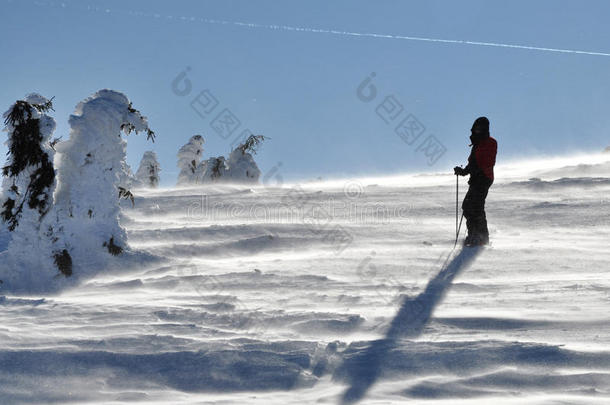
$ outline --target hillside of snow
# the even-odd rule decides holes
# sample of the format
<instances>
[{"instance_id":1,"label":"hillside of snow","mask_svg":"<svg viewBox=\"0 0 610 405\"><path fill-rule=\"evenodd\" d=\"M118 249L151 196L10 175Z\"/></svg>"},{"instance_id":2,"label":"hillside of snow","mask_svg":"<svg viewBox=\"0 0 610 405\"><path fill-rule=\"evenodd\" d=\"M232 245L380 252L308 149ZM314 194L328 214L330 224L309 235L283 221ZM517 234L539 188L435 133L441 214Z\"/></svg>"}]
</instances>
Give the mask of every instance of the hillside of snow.
<instances>
[{"instance_id":1,"label":"hillside of snow","mask_svg":"<svg viewBox=\"0 0 610 405\"><path fill-rule=\"evenodd\" d=\"M499 166L486 205L492 245L481 249L453 249L455 234L455 177L450 174L423 174L271 186L204 186L136 191L135 207L122 203L122 222L134 255L109 262L111 267L78 285L51 295L16 294L0 286L0 403L151 404L338 404L361 400L363 404L421 403L426 404L604 404L610 402L610 280L608 276L610 221L610 156L525 161ZM0 234L0 252L6 249L8 237ZM460 201L468 186L461 178Z\"/></svg>"}]
</instances>

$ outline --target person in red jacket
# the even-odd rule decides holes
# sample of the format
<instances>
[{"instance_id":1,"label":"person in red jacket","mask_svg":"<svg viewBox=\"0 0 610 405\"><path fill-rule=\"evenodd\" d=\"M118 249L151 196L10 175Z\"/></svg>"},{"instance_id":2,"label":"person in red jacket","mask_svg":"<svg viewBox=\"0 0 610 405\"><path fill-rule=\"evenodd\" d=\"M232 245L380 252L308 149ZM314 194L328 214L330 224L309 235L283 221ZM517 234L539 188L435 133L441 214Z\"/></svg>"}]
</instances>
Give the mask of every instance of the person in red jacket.
<instances>
[{"instance_id":1,"label":"person in red jacket","mask_svg":"<svg viewBox=\"0 0 610 405\"><path fill-rule=\"evenodd\" d=\"M454 167L454 173L461 176L470 175L468 191L463 202L462 207L468 231L468 235L463 244L469 246L485 245L489 243L489 236L485 211L485 201L490 187L494 180L494 173L493 169L496 161L497 143L495 139L490 136L489 127L489 120L485 117L479 117L474 121L470 138L472 148L466 168Z\"/></svg>"}]
</instances>

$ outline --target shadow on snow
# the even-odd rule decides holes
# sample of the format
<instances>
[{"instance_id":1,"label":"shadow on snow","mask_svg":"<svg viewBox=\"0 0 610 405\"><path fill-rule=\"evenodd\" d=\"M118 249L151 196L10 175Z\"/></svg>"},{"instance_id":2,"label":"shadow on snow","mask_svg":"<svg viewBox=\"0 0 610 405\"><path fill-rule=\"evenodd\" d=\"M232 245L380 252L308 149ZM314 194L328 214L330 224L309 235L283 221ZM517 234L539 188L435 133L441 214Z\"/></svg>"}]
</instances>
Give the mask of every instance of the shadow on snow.
<instances>
[{"instance_id":1,"label":"shadow on snow","mask_svg":"<svg viewBox=\"0 0 610 405\"><path fill-rule=\"evenodd\" d=\"M362 399L368 390L379 377L383 363L387 355L397 344L399 338L414 338L420 335L429 321L435 308L442 300L456 275L470 265L480 251L479 247L463 248L459 254L454 257L448 265L446 261L441 270L434 278L429 281L424 291L415 298L405 298L397 314L391 323L384 339L373 341L363 353L352 358L345 360L341 367L349 385L342 398L341 403L346 404L354 403Z\"/></svg>"}]
</instances>

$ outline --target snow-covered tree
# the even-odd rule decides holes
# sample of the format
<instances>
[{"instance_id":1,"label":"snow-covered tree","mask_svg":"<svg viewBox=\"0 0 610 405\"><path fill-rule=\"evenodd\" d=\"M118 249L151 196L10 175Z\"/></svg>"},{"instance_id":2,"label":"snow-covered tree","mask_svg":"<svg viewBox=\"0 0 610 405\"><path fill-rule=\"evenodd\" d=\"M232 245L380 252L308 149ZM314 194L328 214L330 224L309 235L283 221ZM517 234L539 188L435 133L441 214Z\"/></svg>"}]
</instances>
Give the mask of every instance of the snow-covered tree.
<instances>
[{"instance_id":1,"label":"snow-covered tree","mask_svg":"<svg viewBox=\"0 0 610 405\"><path fill-rule=\"evenodd\" d=\"M229 170L224 156L217 157L212 157L205 161L201 163L201 173L198 178L198 183L209 183L222 182L226 181L228 177L227 175Z\"/></svg>"},{"instance_id":2,"label":"snow-covered tree","mask_svg":"<svg viewBox=\"0 0 610 405\"><path fill-rule=\"evenodd\" d=\"M202 169L200 165L203 152L203 148L204 138L200 135L194 135L189 140L189 142L180 148L177 155L178 159L177 164L180 170L177 185L185 185L197 183L198 178L201 174Z\"/></svg>"},{"instance_id":3,"label":"snow-covered tree","mask_svg":"<svg viewBox=\"0 0 610 405\"><path fill-rule=\"evenodd\" d=\"M146 151L143 156L138 169L135 176L139 184L144 187L154 188L158 187L160 179L159 174L161 170L158 162L156 153L152 151Z\"/></svg>"},{"instance_id":4,"label":"snow-covered tree","mask_svg":"<svg viewBox=\"0 0 610 405\"><path fill-rule=\"evenodd\" d=\"M53 259L51 252L52 232L42 224L43 220L53 206L53 195L56 184L56 179L53 161L55 152L53 148L54 141L50 139L56 125L54 119L45 113L52 109L52 101L33 93L12 105L4 115L5 130L8 134L7 146L8 154L6 165L2 169L3 178L0 202L0 227L10 234L10 241L3 260L5 264L3 270L13 273L0 277L7 282L15 278L35 278L34 272L42 267L52 275Z\"/></svg>"},{"instance_id":5,"label":"snow-covered tree","mask_svg":"<svg viewBox=\"0 0 610 405\"><path fill-rule=\"evenodd\" d=\"M109 254L119 255L127 246L126 232L119 223L119 198L134 198L129 191L121 186L121 179L125 177L126 140L120 135L135 132L146 132L149 139L154 141L154 133L149 128L146 118L134 108L126 96L119 92L105 89L98 92L78 104L74 114L70 116L69 122L71 130L69 139L58 145L59 158L59 168L58 172L59 184L56 196L55 221L52 225L59 236L55 244L56 250L84 268L90 265L97 266L102 265Z\"/></svg>"},{"instance_id":6,"label":"snow-covered tree","mask_svg":"<svg viewBox=\"0 0 610 405\"><path fill-rule=\"evenodd\" d=\"M50 144L50 138L55 128L55 120L44 113L52 109L52 102L37 94L30 94L23 100L17 101L3 116L5 120L5 130L8 134L8 139L6 143L8 150L7 164L1 169L4 177L2 188L3 193L1 218L8 224L8 228L12 231L16 229L22 216L31 216L33 210L35 219L39 222L40 218L45 215L52 204L52 196L55 185L55 174L53 166L53 160L54 152Z\"/></svg>"},{"instance_id":7,"label":"snow-covered tree","mask_svg":"<svg viewBox=\"0 0 610 405\"><path fill-rule=\"evenodd\" d=\"M246 140L232 151L227 162L228 169L228 176L231 182L242 183L258 183L261 172L256 163L252 155L256 153L260 145L265 138L261 135L250 135Z\"/></svg>"},{"instance_id":8,"label":"snow-covered tree","mask_svg":"<svg viewBox=\"0 0 610 405\"><path fill-rule=\"evenodd\" d=\"M204 142L202 135L195 135L178 152L178 166L181 170L178 179L178 185L220 183L257 183L261 173L252 156L265 139L263 135L251 135L231 152L228 160L223 156L214 157L201 161L203 150L202 146Z\"/></svg>"},{"instance_id":9,"label":"snow-covered tree","mask_svg":"<svg viewBox=\"0 0 610 405\"><path fill-rule=\"evenodd\" d=\"M257 149L265 138L261 135L251 135L241 144L232 151L227 161L223 156L215 157L211 157L197 166L195 178L197 183L257 183L261 173L253 158L252 154L256 153Z\"/></svg>"}]
</instances>

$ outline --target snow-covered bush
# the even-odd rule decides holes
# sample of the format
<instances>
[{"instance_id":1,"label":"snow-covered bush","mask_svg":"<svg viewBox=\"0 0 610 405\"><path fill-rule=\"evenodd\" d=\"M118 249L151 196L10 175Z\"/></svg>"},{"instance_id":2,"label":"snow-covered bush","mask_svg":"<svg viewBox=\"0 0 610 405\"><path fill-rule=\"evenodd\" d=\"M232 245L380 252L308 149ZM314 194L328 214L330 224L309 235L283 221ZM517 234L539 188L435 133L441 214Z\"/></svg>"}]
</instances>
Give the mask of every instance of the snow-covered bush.
<instances>
[{"instance_id":1,"label":"snow-covered bush","mask_svg":"<svg viewBox=\"0 0 610 405\"><path fill-rule=\"evenodd\" d=\"M188 143L181 147L177 155L178 159L177 164L180 170L177 185L183 185L196 184L202 172L200 165L203 152L203 148L204 138L200 135L195 135L190 138Z\"/></svg>"},{"instance_id":2,"label":"snow-covered bush","mask_svg":"<svg viewBox=\"0 0 610 405\"><path fill-rule=\"evenodd\" d=\"M214 157L201 161L204 140L201 135L195 135L178 151L178 166L181 170L178 179L178 185L218 183L257 183L261 173L252 156L265 138L261 135L251 135L231 152L228 160L223 156Z\"/></svg>"},{"instance_id":3,"label":"snow-covered bush","mask_svg":"<svg viewBox=\"0 0 610 405\"><path fill-rule=\"evenodd\" d=\"M229 181L237 183L258 183L261 172L253 158L252 154L256 154L258 148L265 138L261 135L250 135L245 142L241 144L232 151L227 162Z\"/></svg>"},{"instance_id":4,"label":"snow-covered bush","mask_svg":"<svg viewBox=\"0 0 610 405\"><path fill-rule=\"evenodd\" d=\"M198 177L198 183L202 183L204 184L208 183L223 182L227 180L228 176L228 169L226 161L223 155L218 157L212 157L205 161L201 163L200 168L200 173Z\"/></svg>"},{"instance_id":5,"label":"snow-covered bush","mask_svg":"<svg viewBox=\"0 0 610 405\"><path fill-rule=\"evenodd\" d=\"M143 156L138 169L135 176L137 180L138 184L144 187L154 188L158 187L160 179L159 175L160 171L160 165L158 162L156 153L152 151L146 151Z\"/></svg>"},{"instance_id":6,"label":"snow-covered bush","mask_svg":"<svg viewBox=\"0 0 610 405\"><path fill-rule=\"evenodd\" d=\"M154 141L154 133L149 129L146 118L133 108L127 97L122 93L111 90L101 90L77 105L75 112L69 119L71 130L69 139L57 146L59 157L58 177L59 183L56 195L55 217L52 226L58 235L54 250L64 256L56 256L56 261L69 258L84 271L88 266L97 267L102 266L109 255L118 255L127 247L127 236L119 221L119 198L134 198L128 190L120 184L127 175L125 172L126 142L121 135L143 131L147 133L149 139Z\"/></svg>"},{"instance_id":7,"label":"snow-covered bush","mask_svg":"<svg viewBox=\"0 0 610 405\"><path fill-rule=\"evenodd\" d=\"M8 284L16 278L27 279L36 277L34 273L41 267L53 275L53 258L51 252L51 244L54 237L53 232L43 225L43 220L53 206L53 195L56 183L56 178L53 163L54 156L53 143L50 139L56 125L54 119L45 113L52 109L52 102L38 94L31 94L13 104L4 115L5 130L8 134L8 156L6 164L2 169L3 180L0 201L1 210L0 217L0 232L9 233L7 248L0 259L0 279Z\"/></svg>"}]
</instances>

